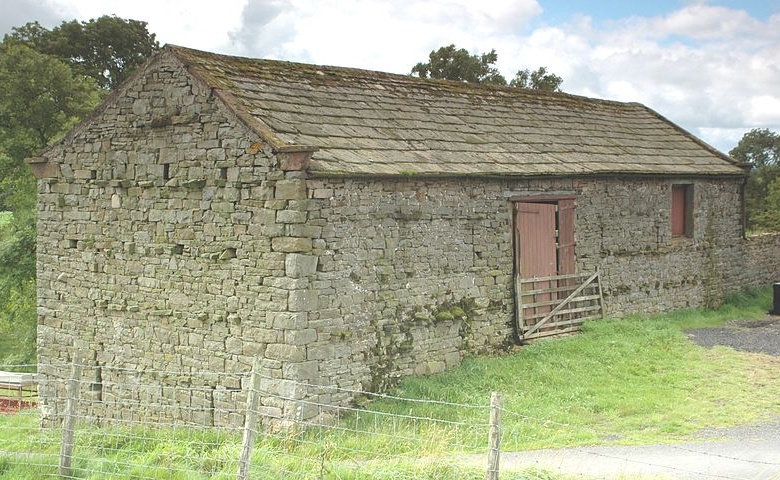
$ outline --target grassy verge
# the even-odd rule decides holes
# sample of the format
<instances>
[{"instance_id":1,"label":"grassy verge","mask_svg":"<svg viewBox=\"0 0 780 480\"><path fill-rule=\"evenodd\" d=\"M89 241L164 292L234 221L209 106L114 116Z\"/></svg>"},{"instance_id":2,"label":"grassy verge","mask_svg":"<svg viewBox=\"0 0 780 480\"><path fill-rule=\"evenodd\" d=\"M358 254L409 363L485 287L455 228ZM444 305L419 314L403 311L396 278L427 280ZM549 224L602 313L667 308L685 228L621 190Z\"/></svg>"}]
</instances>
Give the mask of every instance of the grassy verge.
<instances>
[{"instance_id":1,"label":"grassy verge","mask_svg":"<svg viewBox=\"0 0 780 480\"><path fill-rule=\"evenodd\" d=\"M503 356L466 359L461 367L439 375L405 380L392 395L400 397L485 406L492 390L504 393L503 444L505 450L514 450L598 444L632 444L689 440L699 429L734 425L780 417L780 360L774 357L736 352L727 348L704 349L689 342L684 330L718 325L730 319L760 319L771 304L770 290L733 297L727 305L716 311L680 311L664 315L587 323L581 335L535 343ZM337 428L317 428L280 435L260 435L253 457L253 474L259 478L317 478L350 479L417 478L442 480L484 478L484 469L465 466L458 461L465 454L484 451L486 409L386 399L369 403L365 411L343 418ZM234 478L240 442L235 431L229 435L182 429L137 432L126 429L86 429L79 438L79 468L100 474L80 474L77 478ZM57 438L45 439L57 432L36 430L36 412L13 416L0 416L0 451L18 451L36 458L46 467L21 466L17 458L0 455L0 479L35 478L56 470ZM502 479L560 479L543 472L504 473ZM420 421L429 418L443 419L453 423ZM382 417L382 411L398 416ZM36 432L16 436L13 432Z\"/></svg>"}]
</instances>

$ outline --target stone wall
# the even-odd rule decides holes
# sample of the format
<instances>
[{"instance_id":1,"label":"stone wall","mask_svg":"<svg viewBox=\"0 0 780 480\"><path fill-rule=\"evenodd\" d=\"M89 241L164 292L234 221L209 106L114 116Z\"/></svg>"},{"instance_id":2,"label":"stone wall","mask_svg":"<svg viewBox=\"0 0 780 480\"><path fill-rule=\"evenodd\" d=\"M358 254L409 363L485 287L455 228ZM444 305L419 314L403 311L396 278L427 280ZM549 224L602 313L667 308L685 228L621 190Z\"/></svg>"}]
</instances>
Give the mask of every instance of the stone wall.
<instances>
[{"instance_id":1,"label":"stone wall","mask_svg":"<svg viewBox=\"0 0 780 480\"><path fill-rule=\"evenodd\" d=\"M741 268L737 266L731 269L731 280L729 291L737 291L746 287L761 288L769 286L780 281L780 233L765 233L747 236L745 243L745 264Z\"/></svg>"},{"instance_id":2,"label":"stone wall","mask_svg":"<svg viewBox=\"0 0 780 480\"><path fill-rule=\"evenodd\" d=\"M633 180L610 179L582 183L581 196L578 200L576 233L578 263L583 270L591 271L598 267L603 273L607 313L616 316L640 312L651 313L680 308L718 306L729 283L722 277L736 265L743 264L741 209L741 179L675 179L673 183L690 183L693 187L693 234L691 238L682 237L672 238L670 226L670 190L672 182L668 180Z\"/></svg>"},{"instance_id":3,"label":"stone wall","mask_svg":"<svg viewBox=\"0 0 780 480\"><path fill-rule=\"evenodd\" d=\"M694 186L694 233L692 238L672 238L670 230L670 181L661 179L524 180L395 178L378 180L309 179L310 219L319 219L323 225L322 236L313 242L320 266L312 286L319 295L319 311L311 313L311 327L328 334L329 343L343 346L341 355L324 357L321 374L337 385L346 370L367 389L380 388L402 377L441 371L458 363L463 355L501 350L514 342L512 278L513 271L512 198L525 195L577 194L576 229L578 270L590 272L601 269L607 314L621 315L718 304L725 290L722 266L742 263L739 181L688 179Z\"/></svg>"},{"instance_id":4,"label":"stone wall","mask_svg":"<svg viewBox=\"0 0 780 480\"><path fill-rule=\"evenodd\" d=\"M499 351L514 344L512 197L543 194L576 195L575 237L578 270L602 272L607 314L617 315L718 304L726 293L749 281L746 264L762 279L778 273L778 264L761 262L763 250L780 248L776 239L742 241L739 179L677 179L694 185L694 228L692 238L670 237L670 180L656 178L524 179L322 178L298 171L284 171L270 148L233 116L207 88L192 79L181 65L163 55L48 156L57 173L39 181L38 270L39 302L39 358L43 375L65 378L70 360L80 354L90 366L89 410L94 416L112 418L143 414L158 405L156 414L204 424L240 422L239 418L220 418L219 407L244 402L241 379L257 357L262 358L263 413L273 417L313 417L319 412L300 400L339 405L350 401L354 391L384 389L405 376L438 372L458 364L465 355ZM47 381L40 391L44 420L60 417L64 392ZM189 385L209 386L211 394L185 399L190 409L166 409L171 398L185 396ZM120 412L104 408L102 398L124 398L128 405L148 405ZM135 384L156 385L150 389L130 388Z\"/></svg>"}]
</instances>

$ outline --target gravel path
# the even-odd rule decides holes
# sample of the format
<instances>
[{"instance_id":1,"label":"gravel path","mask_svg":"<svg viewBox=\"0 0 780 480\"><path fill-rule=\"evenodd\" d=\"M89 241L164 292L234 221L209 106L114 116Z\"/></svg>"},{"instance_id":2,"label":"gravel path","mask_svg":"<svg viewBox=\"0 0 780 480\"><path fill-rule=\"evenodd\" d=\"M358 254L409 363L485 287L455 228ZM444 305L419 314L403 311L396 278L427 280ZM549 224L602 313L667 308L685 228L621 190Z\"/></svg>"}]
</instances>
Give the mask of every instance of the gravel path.
<instances>
[{"instance_id":1,"label":"gravel path","mask_svg":"<svg viewBox=\"0 0 780 480\"><path fill-rule=\"evenodd\" d=\"M695 329L685 332L692 341L702 346L707 347L718 345L728 346L740 351L769 354L775 356L780 356L780 316L768 315L765 319L751 321L737 320L725 323L724 327Z\"/></svg>"},{"instance_id":2,"label":"gravel path","mask_svg":"<svg viewBox=\"0 0 780 480\"><path fill-rule=\"evenodd\" d=\"M501 453L501 465L503 470L520 470L536 468L572 476L583 479L644 479L707 480L714 479L745 480L780 480L780 423L769 423L761 425L738 427L710 431L713 441L666 445L622 446L602 446Z\"/></svg>"}]
</instances>

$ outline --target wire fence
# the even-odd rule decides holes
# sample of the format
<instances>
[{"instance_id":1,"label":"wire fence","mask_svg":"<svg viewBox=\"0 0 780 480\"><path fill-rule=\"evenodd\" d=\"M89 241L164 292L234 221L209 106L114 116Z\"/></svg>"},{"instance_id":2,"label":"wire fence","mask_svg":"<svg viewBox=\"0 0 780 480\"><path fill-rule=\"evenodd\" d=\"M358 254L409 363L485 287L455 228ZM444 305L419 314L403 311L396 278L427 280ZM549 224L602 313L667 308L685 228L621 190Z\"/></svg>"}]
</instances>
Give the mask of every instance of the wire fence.
<instances>
[{"instance_id":1,"label":"wire fence","mask_svg":"<svg viewBox=\"0 0 780 480\"><path fill-rule=\"evenodd\" d=\"M360 399L348 405L333 405L305 398L276 396L262 389L266 379L257 370L235 375L237 387L217 393L214 378L225 378L226 372L198 372L194 374L163 370L139 375L120 368L74 365L0 366L3 372L39 371L34 382L41 395L36 401L27 376L0 376L0 479L50 478L79 479L415 479L560 479L570 475L609 478L646 474L676 478L780 478L780 461L775 457L756 457L750 445L730 454L693 446L670 446L665 458L649 455L638 457L636 447L584 447L568 450L542 449L547 445L581 444L583 438L605 438L602 431L526 416L503 407L496 391L473 405L343 390L331 387L346 397ZM317 413L304 419L274 405L289 405L293 401L299 409ZM19 397L15 378L24 384L24 397ZM160 382L160 378L175 379L175 388Z\"/></svg>"}]
</instances>

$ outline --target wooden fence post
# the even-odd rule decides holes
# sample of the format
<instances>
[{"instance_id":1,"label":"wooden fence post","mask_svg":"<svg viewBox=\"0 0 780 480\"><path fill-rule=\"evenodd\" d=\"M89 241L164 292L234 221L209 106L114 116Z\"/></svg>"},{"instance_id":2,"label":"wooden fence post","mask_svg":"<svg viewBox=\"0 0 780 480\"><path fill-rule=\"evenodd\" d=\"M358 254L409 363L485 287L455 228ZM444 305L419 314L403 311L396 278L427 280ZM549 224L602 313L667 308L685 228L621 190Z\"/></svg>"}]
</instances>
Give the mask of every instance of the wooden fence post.
<instances>
[{"instance_id":1,"label":"wooden fence post","mask_svg":"<svg viewBox=\"0 0 780 480\"><path fill-rule=\"evenodd\" d=\"M76 410L78 402L80 390L80 382L82 367L82 361L81 356L77 354L73 359L70 376L67 383L66 390L67 397L63 423L63 430L58 473L60 477L67 478L71 478L71 469L73 446L73 440L77 415Z\"/></svg>"},{"instance_id":2,"label":"wooden fence post","mask_svg":"<svg viewBox=\"0 0 780 480\"><path fill-rule=\"evenodd\" d=\"M486 480L499 480L499 463L501 436L501 423L502 397L499 392L491 392L490 411L489 438L488 465L486 475Z\"/></svg>"},{"instance_id":3,"label":"wooden fence post","mask_svg":"<svg viewBox=\"0 0 780 480\"><path fill-rule=\"evenodd\" d=\"M241 457L240 457L237 475L237 480L248 480L250 467L251 455L254 445L258 412L260 381L260 375L261 361L259 357L254 359L249 389L247 393L247 403L243 436Z\"/></svg>"}]
</instances>

